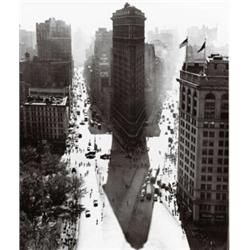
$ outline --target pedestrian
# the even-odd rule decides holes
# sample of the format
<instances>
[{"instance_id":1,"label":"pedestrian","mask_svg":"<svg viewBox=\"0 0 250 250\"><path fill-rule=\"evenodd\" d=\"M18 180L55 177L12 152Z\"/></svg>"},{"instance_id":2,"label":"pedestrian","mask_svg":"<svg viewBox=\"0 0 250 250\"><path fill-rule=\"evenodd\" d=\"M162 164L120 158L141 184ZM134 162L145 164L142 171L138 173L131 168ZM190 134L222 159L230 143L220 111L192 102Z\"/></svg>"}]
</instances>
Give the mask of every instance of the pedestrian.
<instances>
[{"instance_id":1,"label":"pedestrian","mask_svg":"<svg viewBox=\"0 0 250 250\"><path fill-rule=\"evenodd\" d=\"M98 225L98 219L96 219L96 225Z\"/></svg>"}]
</instances>

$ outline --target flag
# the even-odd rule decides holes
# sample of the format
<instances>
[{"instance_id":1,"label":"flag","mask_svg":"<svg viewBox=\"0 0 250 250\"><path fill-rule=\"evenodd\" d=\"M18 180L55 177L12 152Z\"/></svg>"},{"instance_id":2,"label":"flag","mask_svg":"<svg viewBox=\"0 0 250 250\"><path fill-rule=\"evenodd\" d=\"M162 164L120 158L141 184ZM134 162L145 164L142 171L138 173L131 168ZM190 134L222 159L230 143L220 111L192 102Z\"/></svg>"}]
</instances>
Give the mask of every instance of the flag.
<instances>
[{"instance_id":1,"label":"flag","mask_svg":"<svg viewBox=\"0 0 250 250\"><path fill-rule=\"evenodd\" d=\"M188 43L188 38L186 38L179 46L179 48L181 48L187 45Z\"/></svg>"},{"instance_id":2,"label":"flag","mask_svg":"<svg viewBox=\"0 0 250 250\"><path fill-rule=\"evenodd\" d=\"M206 45L206 41L205 40L202 46L197 52L198 53L202 51L204 48L205 50Z\"/></svg>"}]
</instances>

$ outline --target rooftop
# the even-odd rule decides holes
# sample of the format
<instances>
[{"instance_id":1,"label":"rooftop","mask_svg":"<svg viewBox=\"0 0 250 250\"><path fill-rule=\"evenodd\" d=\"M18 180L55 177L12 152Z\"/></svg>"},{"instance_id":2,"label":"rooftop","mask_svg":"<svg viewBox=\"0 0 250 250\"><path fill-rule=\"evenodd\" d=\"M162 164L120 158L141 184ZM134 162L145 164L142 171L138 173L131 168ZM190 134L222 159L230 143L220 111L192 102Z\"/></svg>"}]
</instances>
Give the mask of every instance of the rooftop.
<instances>
[{"instance_id":1,"label":"rooftop","mask_svg":"<svg viewBox=\"0 0 250 250\"><path fill-rule=\"evenodd\" d=\"M67 102L67 97L55 97L37 96L28 96L25 105L42 105L47 106L45 105L60 106L65 106Z\"/></svg>"},{"instance_id":2,"label":"rooftop","mask_svg":"<svg viewBox=\"0 0 250 250\"><path fill-rule=\"evenodd\" d=\"M126 16L136 16L134 15L140 16L145 18L145 16L143 12L135 7L130 5L131 4L126 3L122 9L120 9L113 13L113 17Z\"/></svg>"}]
</instances>

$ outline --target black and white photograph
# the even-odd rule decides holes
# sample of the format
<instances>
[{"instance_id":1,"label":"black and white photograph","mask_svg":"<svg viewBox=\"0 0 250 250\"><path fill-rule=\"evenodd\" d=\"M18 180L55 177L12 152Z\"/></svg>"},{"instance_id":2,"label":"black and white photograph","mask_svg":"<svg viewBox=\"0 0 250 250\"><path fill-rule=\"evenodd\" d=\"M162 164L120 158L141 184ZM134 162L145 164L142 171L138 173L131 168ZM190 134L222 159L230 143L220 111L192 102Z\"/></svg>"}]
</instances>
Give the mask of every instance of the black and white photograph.
<instances>
[{"instance_id":1,"label":"black and white photograph","mask_svg":"<svg viewBox=\"0 0 250 250\"><path fill-rule=\"evenodd\" d=\"M180 0L173 1L121 0L114 1L60 0L46 1L24 0L19 2L18 9L19 15L16 27L18 35L17 82L11 84L18 92L17 122L18 135L15 139L18 149L18 162L15 168L18 175L17 193L18 221L15 228L18 232L18 246L20 250L215 250L230 250L230 243L230 191L231 168L229 153L229 98L230 52L229 31L229 2L225 0L212 1ZM242 40L242 46L247 46L248 41ZM248 249L244 246L237 249ZM240 85L242 81L233 84Z\"/></svg>"}]
</instances>

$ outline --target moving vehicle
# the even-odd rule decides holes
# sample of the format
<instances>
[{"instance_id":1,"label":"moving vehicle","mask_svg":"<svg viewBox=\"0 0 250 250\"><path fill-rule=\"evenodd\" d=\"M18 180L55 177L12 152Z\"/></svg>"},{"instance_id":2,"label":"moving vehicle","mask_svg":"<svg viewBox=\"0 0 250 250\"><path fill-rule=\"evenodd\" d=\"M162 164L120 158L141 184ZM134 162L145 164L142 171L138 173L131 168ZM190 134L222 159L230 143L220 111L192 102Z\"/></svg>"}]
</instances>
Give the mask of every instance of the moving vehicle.
<instances>
[{"instance_id":1,"label":"moving vehicle","mask_svg":"<svg viewBox=\"0 0 250 250\"><path fill-rule=\"evenodd\" d=\"M87 218L91 216L90 211L91 210L86 210L85 213L85 217Z\"/></svg>"},{"instance_id":2,"label":"moving vehicle","mask_svg":"<svg viewBox=\"0 0 250 250\"><path fill-rule=\"evenodd\" d=\"M153 197L154 201L156 201L158 200L158 198L157 194L154 194L154 199Z\"/></svg>"},{"instance_id":3,"label":"moving vehicle","mask_svg":"<svg viewBox=\"0 0 250 250\"><path fill-rule=\"evenodd\" d=\"M146 197L149 201L151 199L152 195L152 188L150 183L148 183L146 187Z\"/></svg>"},{"instance_id":4,"label":"moving vehicle","mask_svg":"<svg viewBox=\"0 0 250 250\"><path fill-rule=\"evenodd\" d=\"M104 154L100 156L100 158L105 160L106 159L110 159L111 158L110 154Z\"/></svg>"},{"instance_id":5,"label":"moving vehicle","mask_svg":"<svg viewBox=\"0 0 250 250\"><path fill-rule=\"evenodd\" d=\"M96 207L98 206L98 201L96 200L93 201L93 206Z\"/></svg>"}]
</instances>

